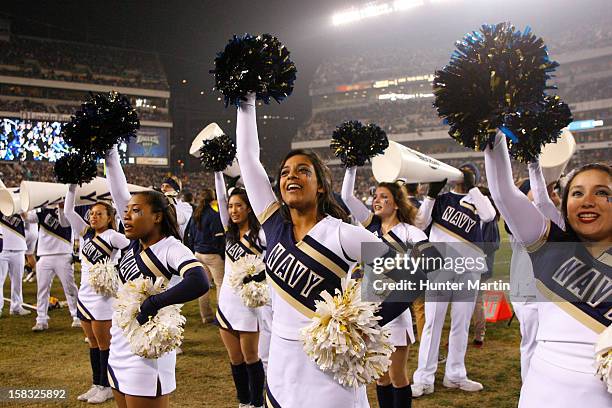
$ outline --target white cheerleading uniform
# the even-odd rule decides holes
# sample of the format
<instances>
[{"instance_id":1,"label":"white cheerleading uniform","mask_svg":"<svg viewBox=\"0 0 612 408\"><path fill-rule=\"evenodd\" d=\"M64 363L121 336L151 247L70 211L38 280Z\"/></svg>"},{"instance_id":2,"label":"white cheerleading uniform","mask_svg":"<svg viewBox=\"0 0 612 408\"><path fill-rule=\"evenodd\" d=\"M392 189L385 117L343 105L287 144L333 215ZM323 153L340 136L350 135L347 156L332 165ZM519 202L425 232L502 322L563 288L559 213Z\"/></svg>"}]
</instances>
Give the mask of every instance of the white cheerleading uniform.
<instances>
[{"instance_id":1,"label":"white cheerleading uniform","mask_svg":"<svg viewBox=\"0 0 612 408\"><path fill-rule=\"evenodd\" d=\"M531 359L536 348L536 337L538 330L538 307L539 303L536 299L537 291L531 260L527 251L524 247L514 236L510 234L510 244L513 251L510 266L510 281L511 287L510 296L513 308L520 325L521 341L520 347L521 361L521 378L524 383L528 372ZM561 214L549 198L544 178L538 162L528 164L529 172L530 186L533 198L533 203L544 216L563 228L565 223Z\"/></svg>"},{"instance_id":2,"label":"white cheerleading uniform","mask_svg":"<svg viewBox=\"0 0 612 408\"><path fill-rule=\"evenodd\" d=\"M449 303L451 303L451 325L448 344L448 353L444 375L453 382L461 382L467 378L465 363L470 324L476 301L476 293L472 293L472 299L455 299L456 294L452 293L449 299L437 299L428 301L428 293L425 297L425 322L419 347L418 367L413 376L414 384L433 384L438 365L439 350L442 331ZM472 188L467 195L451 192L442 194L435 199L428 197L423 201L414 223L423 230L431 226L429 241L433 243L459 243L463 252L461 256L475 258L484 257L483 252L473 244L483 242L482 225L493 220L496 214L491 202L476 188ZM462 275L456 272L452 278L453 282L465 282L466 278L473 281L480 274L487 271L467 271Z\"/></svg>"},{"instance_id":3,"label":"white cheerleading uniform","mask_svg":"<svg viewBox=\"0 0 612 408\"><path fill-rule=\"evenodd\" d=\"M25 227L26 251L26 255L34 255L36 251L36 246L38 239L39 230L38 229L38 223L36 222L31 223L27 221Z\"/></svg>"},{"instance_id":4,"label":"white cheerleading uniform","mask_svg":"<svg viewBox=\"0 0 612 408\"><path fill-rule=\"evenodd\" d=\"M148 359L135 355L131 350L130 346L121 329L113 319L108 367L110 386L117 390L129 395L154 397L167 394L175 390L176 386L175 374L176 354L174 350L163 355L156 359ZM140 241L134 240L124 252L118 268L121 281L125 282L143 276L153 279L162 277L169 282L173 276L182 276L192 268L201 268L201 265L184 245L174 237L166 237L145 250L141 249Z\"/></svg>"},{"instance_id":5,"label":"white cheerleading uniform","mask_svg":"<svg viewBox=\"0 0 612 408\"><path fill-rule=\"evenodd\" d=\"M78 290L74 280L74 273L72 265L72 255L73 251L72 238L72 232L68 222L63 218L63 211L57 209L43 208L36 213L30 212L27 217L27 222L38 222L39 232L37 250L38 259L36 270L38 292L37 297L37 324L47 324L48 318L48 310L50 290L53 278L57 275L62 285L72 318L77 317L77 296Z\"/></svg>"},{"instance_id":6,"label":"white cheerleading uniform","mask_svg":"<svg viewBox=\"0 0 612 408\"><path fill-rule=\"evenodd\" d=\"M20 215L6 216L0 215L0 229L4 234L4 238L3 247L0 253L0 288L3 288L7 275L9 276L11 283L11 299L10 312L16 312L21 310L23 301L22 286L22 280L24 269L25 260L24 255L27 248L26 242L25 223ZM2 300L1 310L4 302L3 293L0 293L0 300Z\"/></svg>"},{"instance_id":7,"label":"white cheerleading uniform","mask_svg":"<svg viewBox=\"0 0 612 408\"><path fill-rule=\"evenodd\" d=\"M609 250L596 259L580 244L577 236L570 232L566 233L556 224L547 219L513 184L510 162L504 136L498 133L493 148L485 148L485 166L492 196L515 238L520 242L526 243L525 247L530 253L537 290L538 310L538 322L537 342L521 392L519 408L532 408L548 406L559 408L572 408L578 406L601 408L612 406L612 394L607 393L605 385L595 375L594 348L598 335L610 325L612 318L610 283L612 279L612 254Z\"/></svg>"},{"instance_id":8,"label":"white cheerleading uniform","mask_svg":"<svg viewBox=\"0 0 612 408\"><path fill-rule=\"evenodd\" d=\"M176 350L166 353L156 359L148 359L135 355L123 333L113 318L108 369L109 382L111 387L127 395L155 397L170 393L176 389L175 369L176 361ZM138 240L131 240L128 248L123 251L118 270L121 281L125 282L143 276L154 280L159 277L163 278L169 286L179 283L180 279L171 279L176 276L181 277L186 273L194 269L201 269L202 265L194 257L192 252L174 237L166 237L144 250ZM122 213L126 210L130 195L116 147L106 155L107 175L107 182L118 212Z\"/></svg>"},{"instance_id":9,"label":"white cheerleading uniform","mask_svg":"<svg viewBox=\"0 0 612 408\"><path fill-rule=\"evenodd\" d=\"M345 387L333 379L333 374L323 372L304 352L299 330L310 324L315 311L315 300L319 300L321 291L332 293L341 287L341 279L351 272L361 257L361 242L382 242L371 233L363 228L344 223L338 219L328 216L317 222L301 241L296 242L291 223L285 219L273 192L264 168L259 161L259 151L254 100L252 96L238 108L237 127L237 154L252 209L256 212L265 233L267 246L266 267L267 278L272 288L273 317L266 385L266 406L277 408L317 407L322 408L341 407L362 408L369 407L365 386Z\"/></svg>"},{"instance_id":10,"label":"white cheerleading uniform","mask_svg":"<svg viewBox=\"0 0 612 408\"><path fill-rule=\"evenodd\" d=\"M98 294L89 283L89 269L97 263L110 260L114 262L118 260L119 250L127 247L130 242L125 236L112 229L108 229L100 234L96 234L75 210L74 206L76 185L71 185L67 194L64 212L66 217L70 223L73 231L78 232L81 264L81 280L78 293L77 314L78 318L85 321L98 320L111 320L113 313L113 297Z\"/></svg>"},{"instance_id":11,"label":"white cheerleading uniform","mask_svg":"<svg viewBox=\"0 0 612 408\"><path fill-rule=\"evenodd\" d=\"M217 320L223 329L247 332L255 332L259 331L259 325L260 315L257 308L252 308L245 306L240 296L236 293L229 283L232 272L233 264L245 255L255 255L262 258L265 256L265 234L261 228L255 245L249 242L246 234L238 242L230 243L226 238L225 261L225 273L219 293L217 315L216 313ZM227 230L229 223L229 217L227 209L227 199L222 172L215 172L215 184L220 218L224 227Z\"/></svg>"},{"instance_id":12,"label":"white cheerleading uniform","mask_svg":"<svg viewBox=\"0 0 612 408\"><path fill-rule=\"evenodd\" d=\"M416 227L406 223L399 223L385 234L382 230L382 224L380 218L372 213L353 193L357 167L346 168L345 176L343 181L341 197L351 212L351 214L361 225L388 244L393 250L399 253L404 253L408 251L410 247L417 243L428 242L427 237L423 231ZM415 342L415 338L412 317L409 307L402 314L385 326L391 331L390 343L395 346L407 346Z\"/></svg>"}]
</instances>

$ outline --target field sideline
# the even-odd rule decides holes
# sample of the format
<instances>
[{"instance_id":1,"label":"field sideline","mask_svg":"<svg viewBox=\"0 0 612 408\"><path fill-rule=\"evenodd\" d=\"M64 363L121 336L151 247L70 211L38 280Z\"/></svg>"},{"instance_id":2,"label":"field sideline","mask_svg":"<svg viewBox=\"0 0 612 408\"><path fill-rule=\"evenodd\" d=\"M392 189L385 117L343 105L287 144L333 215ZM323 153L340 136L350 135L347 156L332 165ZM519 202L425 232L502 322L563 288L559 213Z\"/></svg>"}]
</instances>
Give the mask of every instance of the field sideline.
<instances>
[{"instance_id":1,"label":"field sideline","mask_svg":"<svg viewBox=\"0 0 612 408\"><path fill-rule=\"evenodd\" d=\"M76 396L86 390L91 383L87 347L81 329L70 328L70 320L67 309L54 310L50 314L49 331L34 334L30 329L34 325L35 315L16 317L8 316L8 304L5 304L4 312L0 321L0 388L60 388L68 390L68 399L64 402L20 402L12 403L0 402L0 406L39 407L85 407L90 405L76 401ZM484 347L478 350L469 344L466 363L470 378L482 382L485 389L481 392L472 394L454 390L447 390L442 386L443 366L439 369L436 378L436 393L413 401L413 406L417 408L451 407L498 408L517 407L520 385L519 332L518 323L515 318L510 327L504 322L487 325L487 333ZM203 407L236 408L237 404L227 357L216 327L211 325L201 326L196 301L185 305L183 310L187 320L183 349L186 353L177 357L177 389L171 397L171 406L189 408ZM498 255L495 278L507 275L508 252L504 250ZM33 305L36 297L36 283L24 283L24 301ZM411 376L417 365L418 343L410 348L408 371ZM56 278L51 295L64 298L59 282ZM374 387L370 386L368 390L371 407L377 407ZM445 345L448 337L447 326L440 344ZM115 403L105 403L101 407L112 407ZM8 278L5 287L5 296L9 290Z\"/></svg>"}]
</instances>

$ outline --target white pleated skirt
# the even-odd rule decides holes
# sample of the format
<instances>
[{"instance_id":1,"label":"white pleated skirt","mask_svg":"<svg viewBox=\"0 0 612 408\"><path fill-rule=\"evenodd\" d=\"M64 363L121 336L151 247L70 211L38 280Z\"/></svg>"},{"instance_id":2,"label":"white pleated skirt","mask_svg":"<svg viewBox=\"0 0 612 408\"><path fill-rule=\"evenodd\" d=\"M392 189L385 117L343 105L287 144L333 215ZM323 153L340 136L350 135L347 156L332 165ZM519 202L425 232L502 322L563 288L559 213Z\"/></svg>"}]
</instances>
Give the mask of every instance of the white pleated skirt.
<instances>
[{"instance_id":1,"label":"white pleated skirt","mask_svg":"<svg viewBox=\"0 0 612 408\"><path fill-rule=\"evenodd\" d=\"M384 326L390 329L391 335L389 339L391 344L397 347L402 346L407 346L415 342L415 338L410 309L408 307L402 314Z\"/></svg>"},{"instance_id":2,"label":"white pleated skirt","mask_svg":"<svg viewBox=\"0 0 612 408\"><path fill-rule=\"evenodd\" d=\"M127 395L154 397L167 394L176 389L175 371L176 361L176 351L169 352L156 359L148 359L140 357L131 352L130 346L121 329L113 322L111 329L111 341L108 365L108 376L111 387Z\"/></svg>"},{"instance_id":3,"label":"white pleated skirt","mask_svg":"<svg viewBox=\"0 0 612 408\"><path fill-rule=\"evenodd\" d=\"M272 333L270 347L267 377L266 396L266 406L270 408L341 408L369 408L365 386L351 388L341 386L332 376L321 371L314 362L310 360L303 350L303 345L302 341L284 339Z\"/></svg>"}]
</instances>

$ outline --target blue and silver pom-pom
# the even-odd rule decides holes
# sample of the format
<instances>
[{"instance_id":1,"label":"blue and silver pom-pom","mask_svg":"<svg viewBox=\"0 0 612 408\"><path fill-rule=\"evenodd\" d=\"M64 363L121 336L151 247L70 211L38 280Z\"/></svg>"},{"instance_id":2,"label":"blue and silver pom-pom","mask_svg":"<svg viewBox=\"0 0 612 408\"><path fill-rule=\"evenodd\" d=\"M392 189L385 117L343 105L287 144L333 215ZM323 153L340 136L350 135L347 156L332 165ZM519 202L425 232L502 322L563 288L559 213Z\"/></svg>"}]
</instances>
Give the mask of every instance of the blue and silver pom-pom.
<instances>
[{"instance_id":1,"label":"blue and silver pom-pom","mask_svg":"<svg viewBox=\"0 0 612 408\"><path fill-rule=\"evenodd\" d=\"M208 140L204 140L199 150L201 163L205 170L216 172L225 170L229 166L231 165L236 155L236 145L227 135L223 135Z\"/></svg>"},{"instance_id":2,"label":"blue and silver pom-pom","mask_svg":"<svg viewBox=\"0 0 612 408\"><path fill-rule=\"evenodd\" d=\"M388 139L385 131L375 124L364 125L358 121L347 121L338 126L333 133L330 147L333 151L335 156L339 158L345 167L363 166L373 157L384 152L389 145Z\"/></svg>"}]
</instances>

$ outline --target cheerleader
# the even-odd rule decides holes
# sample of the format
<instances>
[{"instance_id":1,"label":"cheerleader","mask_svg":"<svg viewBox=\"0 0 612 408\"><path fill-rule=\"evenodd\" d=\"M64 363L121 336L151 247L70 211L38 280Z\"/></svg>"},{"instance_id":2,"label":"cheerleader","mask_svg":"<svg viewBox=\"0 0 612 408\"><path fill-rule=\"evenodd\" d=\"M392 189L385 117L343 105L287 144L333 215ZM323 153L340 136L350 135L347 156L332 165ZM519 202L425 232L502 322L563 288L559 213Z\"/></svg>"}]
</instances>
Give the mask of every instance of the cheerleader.
<instances>
[{"instance_id":1,"label":"cheerleader","mask_svg":"<svg viewBox=\"0 0 612 408\"><path fill-rule=\"evenodd\" d=\"M310 324L315 310L315 302L323 290L332 293L341 287L341 281L361 259L361 242L382 242L370 232L342 221L348 218L332 197L329 172L319 157L312 153L300 150L290 152L282 162L279 174L278 199L274 194L265 170L259 161L259 152L254 95L250 95L239 105L237 117L237 155L245 185L253 209L257 214L265 234L267 246L266 271L272 290L273 317L266 385L266 405L273 407L348 407L359 408L368 407L365 386L345 387L334 380L333 375L322 371L304 352L299 330ZM381 324L385 324L401 314L408 306L404 303L383 303Z\"/></svg>"},{"instance_id":2,"label":"cheerleader","mask_svg":"<svg viewBox=\"0 0 612 408\"><path fill-rule=\"evenodd\" d=\"M356 167L346 168L342 189L342 199L347 205L353 217L367 229L383 240L393 249L399 252L405 252L419 242L427 242L427 238L424 232L412 225L417 211L415 207L409 202L404 189L395 183L381 183L377 186L373 199L372 212L353 194L355 182ZM411 389L406 369L408 346L415 341L411 314L409 308L386 326L392 331L390 341L396 348L391 357L391 365L389 371L377 381L377 397L381 408L394 407L411 407Z\"/></svg>"},{"instance_id":3,"label":"cheerleader","mask_svg":"<svg viewBox=\"0 0 612 408\"><path fill-rule=\"evenodd\" d=\"M485 148L485 166L492 197L517 241L522 243L530 254L536 282L538 306L537 342L521 392L519 407L526 408L549 406L560 408L580 406L597 407L608 407L612 405L612 395L606 392L606 386L595 376L594 347L598 335L610 325L612 295L607 284L612 277L611 247L612 239L612 167L604 164L588 164L573 172L564 190L561 205L566 231L546 218L512 182L512 171L504 135L498 132L492 148Z\"/></svg>"},{"instance_id":4,"label":"cheerleader","mask_svg":"<svg viewBox=\"0 0 612 408\"><path fill-rule=\"evenodd\" d=\"M533 273L531 261L526 250L508 229L511 247L513 251L510 264L511 302L519 324L521 336L520 350L521 360L521 380L525 381L530 361L536 346L536 339L538 327L538 305L536 297L536 284ZM518 183L519 190L528 197L543 215L561 228L565 230L565 223L562 215L557 208L558 197L554 190L548 191L541 169L538 162L528 164L529 178Z\"/></svg>"},{"instance_id":5,"label":"cheerleader","mask_svg":"<svg viewBox=\"0 0 612 408\"><path fill-rule=\"evenodd\" d=\"M37 250L38 261L36 265L37 297L37 314L36 323L31 330L37 332L48 330L48 311L50 290L53 279L57 275L63 287L72 320L72 327L81 328L80 321L77 315L77 298L78 290L75 283L72 262L73 245L72 240L72 233L69 222L65 219L62 209L43 208L37 212L31 211L26 214L26 221L30 223L38 223L39 227Z\"/></svg>"},{"instance_id":6,"label":"cheerleader","mask_svg":"<svg viewBox=\"0 0 612 408\"><path fill-rule=\"evenodd\" d=\"M25 263L25 253L27 249L26 240L26 225L21 215L18 214L10 216L0 215L0 228L4 233L4 242L2 251L0 253L0 282L3 288L7 274L11 282L11 292L10 315L27 315L31 313L23 308L22 281ZM3 305L0 306L1 311Z\"/></svg>"},{"instance_id":7,"label":"cheerleader","mask_svg":"<svg viewBox=\"0 0 612 408\"><path fill-rule=\"evenodd\" d=\"M447 298L436 298L425 302L425 323L419 347L418 367L413 376L412 395L416 397L433 393L435 374L438 364L440 340L448 306L451 302L451 327L449 335L449 349L443 382L443 387L472 392L483 390L483 385L468 378L465 365L465 355L467 348L470 322L475 306L476 294L466 292L460 293L454 292ZM430 242L457 243L452 247L460 249L460 257L484 258L484 253L472 244L482 242L482 225L493 220L496 215L495 209L490 202L475 185L476 181L476 171L465 167L461 169L464 175L464 181L456 185L452 191L438 196L447 181L430 184L428 195L419 209L415 223L421 229L431 228L429 238ZM487 270L468 270L464 274L454 273L452 279L457 282L477 279L479 274Z\"/></svg>"},{"instance_id":8,"label":"cheerleader","mask_svg":"<svg viewBox=\"0 0 612 408\"><path fill-rule=\"evenodd\" d=\"M78 233L81 265L81 281L78 293L77 314L89 343L90 364L92 371L93 383L88 391L78 396L78 400L93 403L101 403L114 397L108 381L107 370L109 353L111 321L113 312L112 306L113 298L99 294L91 286L89 282L89 271L97 262L116 261L118 257L118 250L126 248L129 244L129 240L116 231L115 216L114 208L110 204L103 202L96 203L89 209L89 225L75 210L75 192L77 185L71 184L65 199L64 214L71 226L72 230Z\"/></svg>"},{"instance_id":9,"label":"cheerleader","mask_svg":"<svg viewBox=\"0 0 612 408\"><path fill-rule=\"evenodd\" d=\"M242 189L234 188L228 198L226 194L224 181L222 172L215 172L215 185L220 218L226 233L225 270L230 272L225 274L219 292L219 298L216 318L220 326L220 335L230 359L232 374L240 407L263 407L263 394L265 374L262 362L258 355L259 319L258 309L245 306L239 295L236 294L230 284L233 264L242 257L249 254L263 257L265 249L265 236L250 205L246 192Z\"/></svg>"},{"instance_id":10,"label":"cheerleader","mask_svg":"<svg viewBox=\"0 0 612 408\"><path fill-rule=\"evenodd\" d=\"M208 290L208 283L202 266L193 256L190 250L181 243L174 208L163 194L153 191L140 192L130 196L126 179L120 164L116 146L106 154L107 180L112 197L117 209L124 214L125 235L130 241L129 245L124 251L118 268L119 276L123 283L143 276L151 279L162 278L168 282L175 274L183 278L161 293L148 298L142 303L137 320L141 325L157 314L158 310L169 305L184 303L197 298ZM168 352L156 359L147 359L134 354L120 327L113 321L111 332L110 354L108 364L108 376L118 408L169 407L169 395L176 387L175 375L176 355L175 351Z\"/></svg>"}]
</instances>

